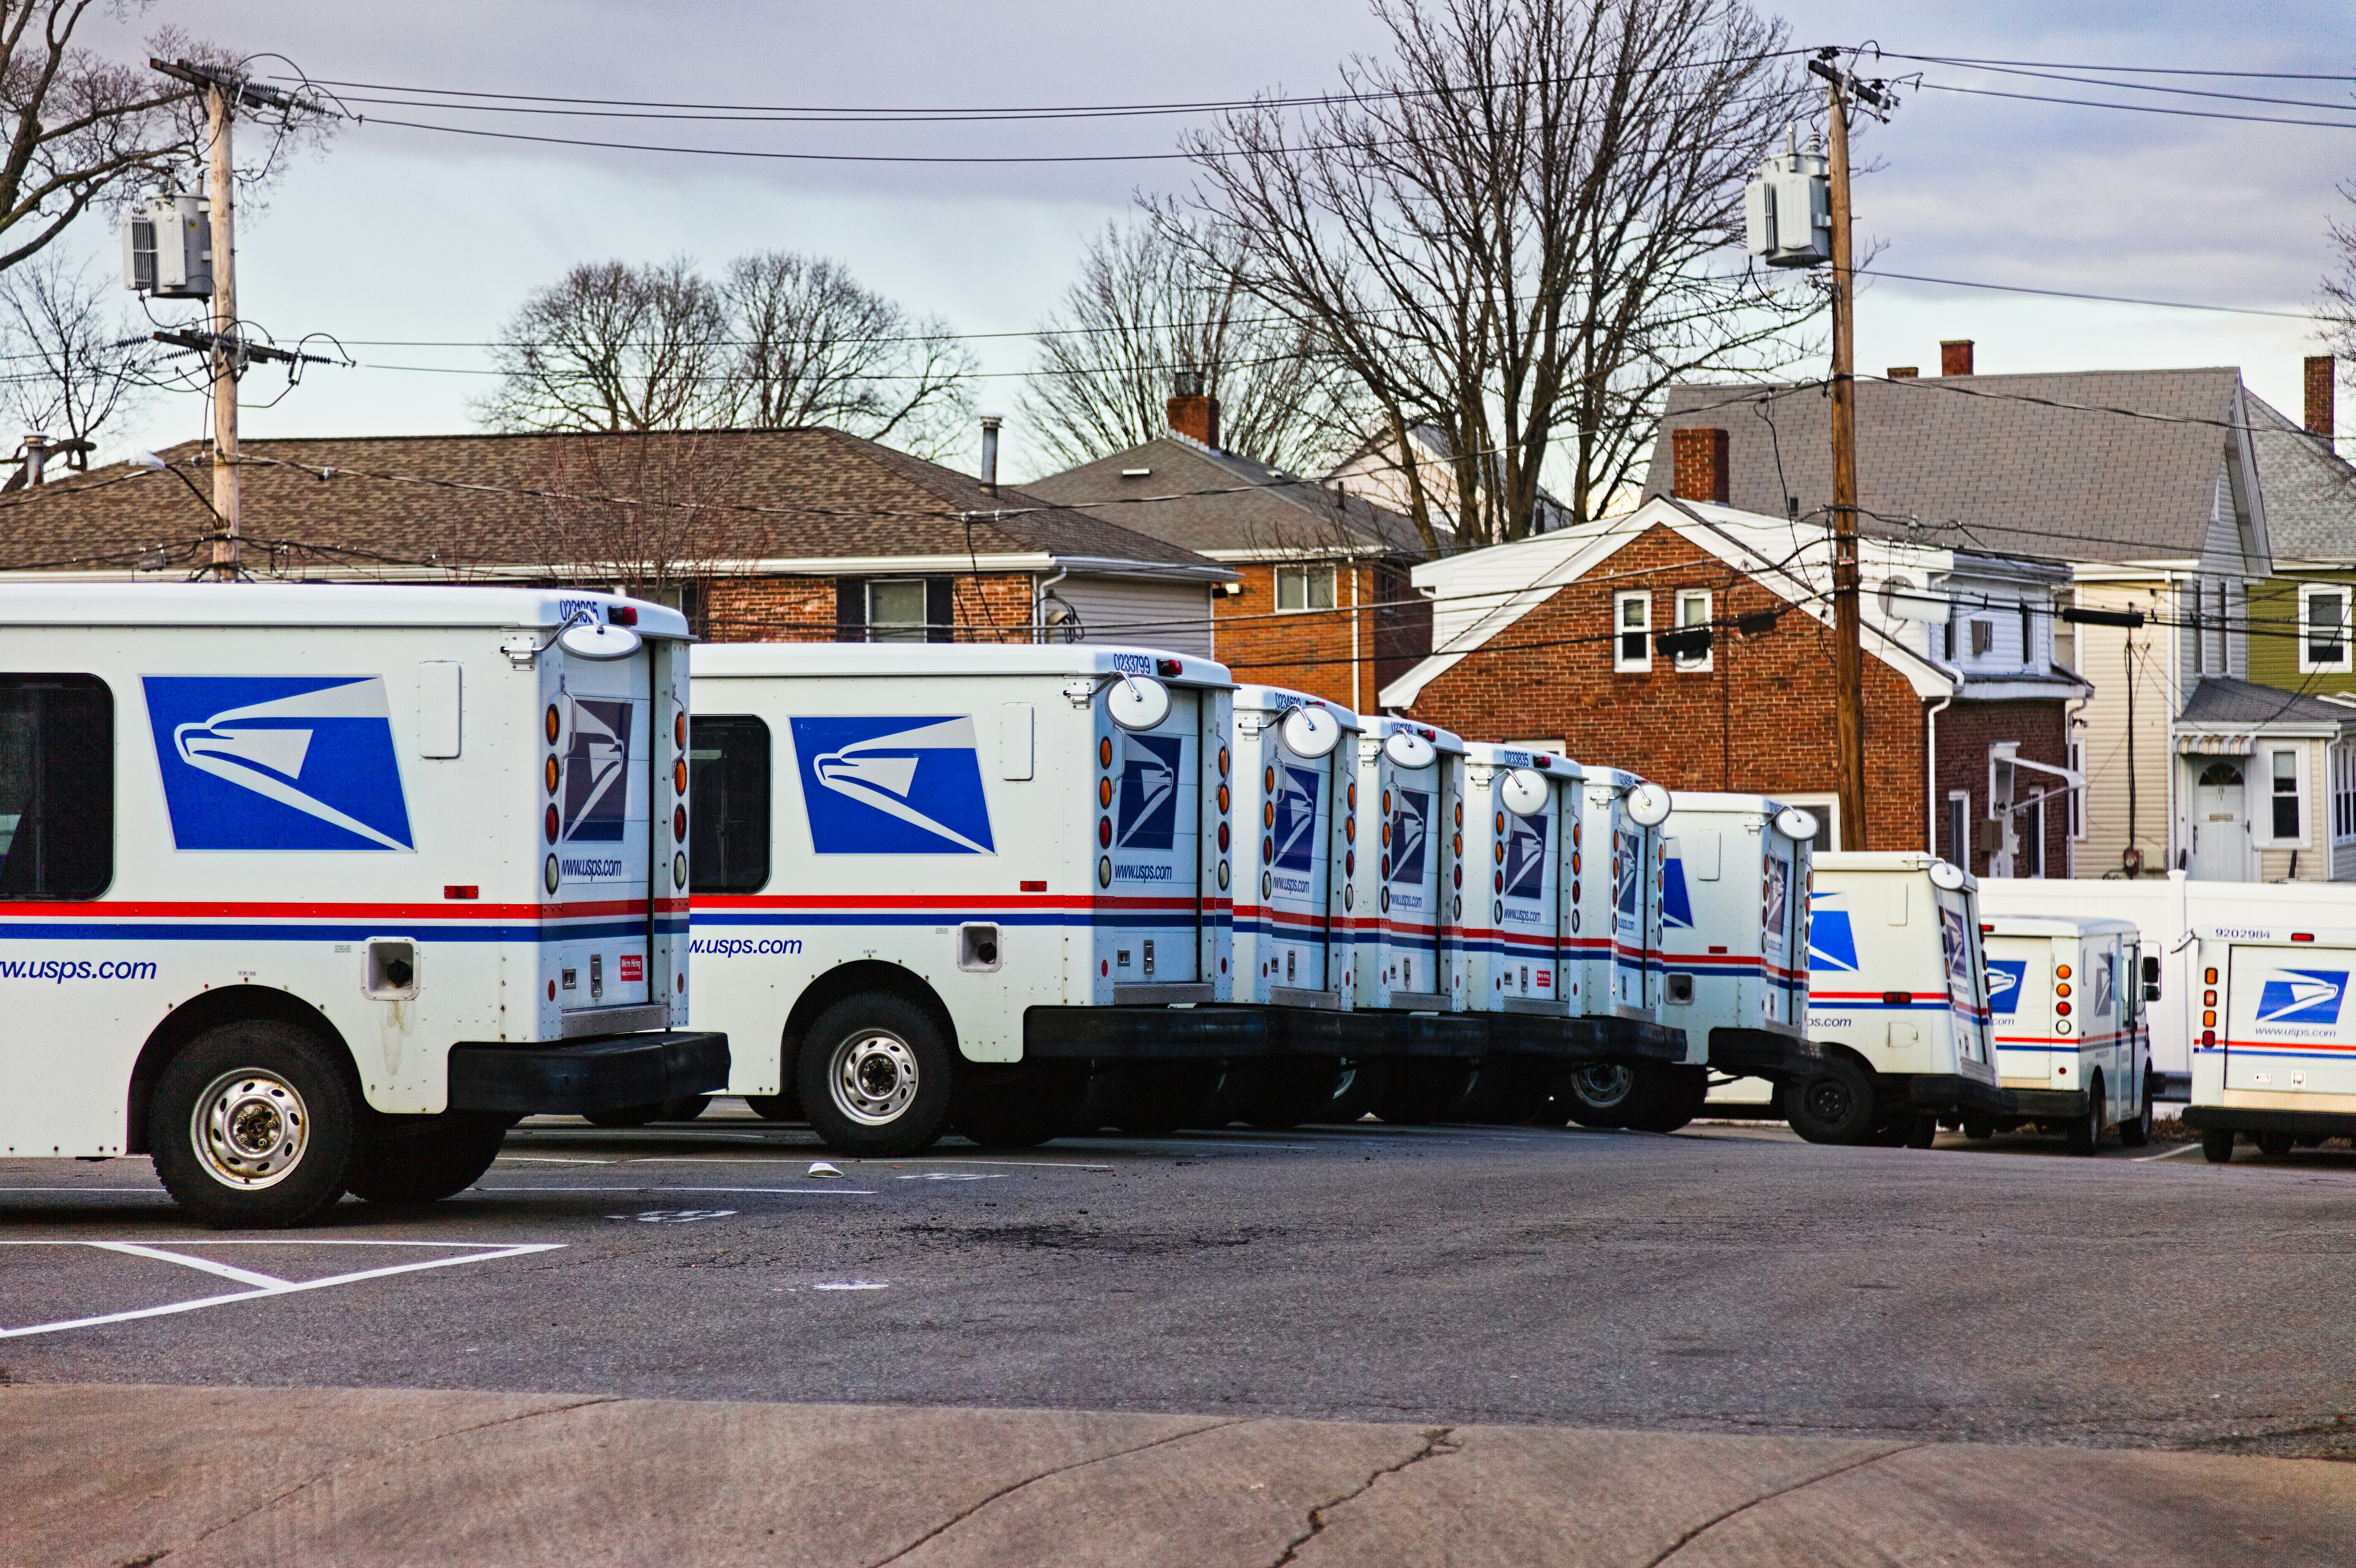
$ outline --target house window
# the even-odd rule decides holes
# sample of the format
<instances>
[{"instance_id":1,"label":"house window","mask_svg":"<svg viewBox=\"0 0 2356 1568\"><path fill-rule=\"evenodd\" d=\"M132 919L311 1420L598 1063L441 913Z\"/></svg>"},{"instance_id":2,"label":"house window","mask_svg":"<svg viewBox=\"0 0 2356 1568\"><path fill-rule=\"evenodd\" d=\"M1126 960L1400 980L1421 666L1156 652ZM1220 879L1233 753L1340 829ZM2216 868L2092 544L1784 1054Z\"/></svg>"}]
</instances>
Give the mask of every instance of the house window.
<instances>
[{"instance_id":1,"label":"house window","mask_svg":"<svg viewBox=\"0 0 2356 1568\"><path fill-rule=\"evenodd\" d=\"M1615 593L1613 601L1613 622L1615 632L1613 668L1622 672L1647 672L1651 669L1650 628L1651 594L1644 592Z\"/></svg>"},{"instance_id":2,"label":"house window","mask_svg":"<svg viewBox=\"0 0 2356 1568\"><path fill-rule=\"evenodd\" d=\"M2087 837L2084 810L2085 789L2083 785L2068 790L2066 803L2069 837L2074 840L2083 840ZM2067 745L2066 766L2082 779L2084 775L2083 741L2072 740Z\"/></svg>"},{"instance_id":3,"label":"house window","mask_svg":"<svg viewBox=\"0 0 2356 1568\"><path fill-rule=\"evenodd\" d=\"M2021 848L2016 862L2016 875L2029 878L2042 878L2046 875L2044 858L2046 818L2045 800L2041 791L2031 794L2028 802L2018 813L2018 828Z\"/></svg>"},{"instance_id":4,"label":"house window","mask_svg":"<svg viewBox=\"0 0 2356 1568\"><path fill-rule=\"evenodd\" d=\"M2190 627L2191 648L2191 672L2196 675L2206 674L2207 646L2206 587L2196 578L2191 583Z\"/></svg>"},{"instance_id":5,"label":"house window","mask_svg":"<svg viewBox=\"0 0 2356 1568\"><path fill-rule=\"evenodd\" d=\"M1946 829L1944 859L1955 865L1968 869L1970 864L1969 825L1970 796L1968 791L1950 791L1946 800Z\"/></svg>"},{"instance_id":6,"label":"house window","mask_svg":"<svg viewBox=\"0 0 2356 1568\"><path fill-rule=\"evenodd\" d=\"M928 636L926 581L921 579L871 581L867 585L867 640L876 642L926 642Z\"/></svg>"},{"instance_id":7,"label":"house window","mask_svg":"<svg viewBox=\"0 0 2356 1568\"><path fill-rule=\"evenodd\" d=\"M1708 628L1711 622L1712 594L1707 591L1679 591L1676 600L1676 626L1680 628L1697 627ZM1708 647L1697 654L1681 654L1673 659L1674 667L1682 671L1707 671L1712 668L1712 652Z\"/></svg>"},{"instance_id":8,"label":"house window","mask_svg":"<svg viewBox=\"0 0 2356 1568\"><path fill-rule=\"evenodd\" d=\"M1985 656L1992 652L1994 645L1994 621L1976 617L1970 622L1970 653L1974 657Z\"/></svg>"},{"instance_id":9,"label":"house window","mask_svg":"<svg viewBox=\"0 0 2356 1568\"><path fill-rule=\"evenodd\" d=\"M2024 601L2019 607L2022 666L2026 669L2036 668L2034 614L2030 604Z\"/></svg>"},{"instance_id":10,"label":"house window","mask_svg":"<svg viewBox=\"0 0 2356 1568\"><path fill-rule=\"evenodd\" d=\"M1842 848L1838 812L1838 796L1834 794L1787 793L1775 791L1774 798L1786 805L1797 806L1812 814L1818 824L1818 831L1812 842L1814 850L1826 853Z\"/></svg>"},{"instance_id":11,"label":"house window","mask_svg":"<svg viewBox=\"0 0 2356 1568\"><path fill-rule=\"evenodd\" d=\"M2329 757L2333 841L2339 843L2356 839L2356 746L2344 743L2330 747Z\"/></svg>"},{"instance_id":12,"label":"house window","mask_svg":"<svg viewBox=\"0 0 2356 1568\"><path fill-rule=\"evenodd\" d=\"M1280 611L1311 611L1333 609L1336 603L1336 568L1332 565L1280 567L1276 568L1276 608Z\"/></svg>"},{"instance_id":13,"label":"house window","mask_svg":"<svg viewBox=\"0 0 2356 1568\"><path fill-rule=\"evenodd\" d=\"M1944 659L1951 665L1955 660L1957 652L1957 635L1955 621L1952 618L1944 625Z\"/></svg>"},{"instance_id":14,"label":"house window","mask_svg":"<svg viewBox=\"0 0 2356 1568\"><path fill-rule=\"evenodd\" d=\"M2346 586L2316 584L2301 587L2299 598L2300 610L2299 667L2302 673L2343 672L2351 669L2350 589Z\"/></svg>"},{"instance_id":15,"label":"house window","mask_svg":"<svg viewBox=\"0 0 2356 1568\"><path fill-rule=\"evenodd\" d=\"M2270 779L2271 836L2277 842L2297 841L2303 837L2298 784L2298 754L2295 749L2278 749L2271 752Z\"/></svg>"}]
</instances>

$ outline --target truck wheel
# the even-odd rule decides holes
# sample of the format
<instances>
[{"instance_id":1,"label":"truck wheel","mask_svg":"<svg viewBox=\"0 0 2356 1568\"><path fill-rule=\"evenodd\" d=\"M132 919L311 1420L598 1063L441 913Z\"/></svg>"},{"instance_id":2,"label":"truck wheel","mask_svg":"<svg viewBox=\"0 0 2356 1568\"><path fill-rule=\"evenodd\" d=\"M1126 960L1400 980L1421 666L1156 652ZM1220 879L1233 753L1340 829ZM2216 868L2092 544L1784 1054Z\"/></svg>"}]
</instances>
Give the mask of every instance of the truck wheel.
<instances>
[{"instance_id":1,"label":"truck wheel","mask_svg":"<svg viewBox=\"0 0 2356 1568\"><path fill-rule=\"evenodd\" d=\"M2271 1157L2281 1157L2288 1155L2293 1149L2295 1141L2292 1136L2286 1133L2268 1131L2256 1134L2254 1139L2261 1153Z\"/></svg>"},{"instance_id":2,"label":"truck wheel","mask_svg":"<svg viewBox=\"0 0 2356 1568\"><path fill-rule=\"evenodd\" d=\"M904 997L884 991L851 995L824 1010L808 1029L798 1059L798 1095L822 1143L830 1149L862 1156L887 1157L909 1154L932 1142L941 1131L952 1099L952 1055L937 1026L923 1009Z\"/></svg>"},{"instance_id":3,"label":"truck wheel","mask_svg":"<svg viewBox=\"0 0 2356 1568\"><path fill-rule=\"evenodd\" d=\"M1873 1083L1867 1070L1841 1057L1828 1057L1786 1096L1788 1121L1795 1133L1808 1142L1829 1145L1856 1145L1864 1143L1879 1125Z\"/></svg>"},{"instance_id":4,"label":"truck wheel","mask_svg":"<svg viewBox=\"0 0 2356 1568\"><path fill-rule=\"evenodd\" d=\"M1393 1063L1388 1081L1375 1106L1375 1114L1387 1124L1405 1125L1430 1125L1455 1120L1474 1083L1477 1063L1452 1060L1406 1060Z\"/></svg>"},{"instance_id":5,"label":"truck wheel","mask_svg":"<svg viewBox=\"0 0 2356 1568\"><path fill-rule=\"evenodd\" d=\"M177 1203L201 1222L215 1228L281 1228L302 1224L319 1216L341 1198L355 1157L356 1098L330 1046L305 1029L274 1020L243 1020L217 1027L199 1036L173 1061L157 1084L150 1113L149 1137L157 1177Z\"/></svg>"},{"instance_id":6,"label":"truck wheel","mask_svg":"<svg viewBox=\"0 0 2356 1568\"><path fill-rule=\"evenodd\" d=\"M1995 1136L1997 1129L1992 1119L1987 1116L1968 1115L1963 1119L1962 1127L1963 1136L1969 1139L1976 1141L1987 1141Z\"/></svg>"},{"instance_id":7,"label":"truck wheel","mask_svg":"<svg viewBox=\"0 0 2356 1568\"><path fill-rule=\"evenodd\" d=\"M2151 1074L2147 1071L2141 1080L2137 1106L2132 1116L2118 1125L2122 1144L2128 1147L2141 1147L2147 1145L2151 1136L2155 1117L2154 1106L2155 1095Z\"/></svg>"},{"instance_id":8,"label":"truck wheel","mask_svg":"<svg viewBox=\"0 0 2356 1568\"><path fill-rule=\"evenodd\" d=\"M949 1120L953 1130L984 1147L1023 1148L1037 1147L1066 1132L1077 1117L1090 1087L1085 1062L1050 1061L1015 1064L997 1070L969 1065L958 1078Z\"/></svg>"},{"instance_id":9,"label":"truck wheel","mask_svg":"<svg viewBox=\"0 0 2356 1568\"><path fill-rule=\"evenodd\" d=\"M1264 1060L1250 1070L1250 1085L1243 1104L1243 1117L1252 1127L1273 1131L1289 1130L1316 1119L1333 1101L1342 1071L1341 1062L1335 1058L1299 1057Z\"/></svg>"},{"instance_id":10,"label":"truck wheel","mask_svg":"<svg viewBox=\"0 0 2356 1568\"><path fill-rule=\"evenodd\" d=\"M659 1106L657 1120L667 1122L691 1121L701 1117L710 1105L712 1097L705 1095L694 1095L665 1102Z\"/></svg>"},{"instance_id":11,"label":"truck wheel","mask_svg":"<svg viewBox=\"0 0 2356 1568\"><path fill-rule=\"evenodd\" d=\"M1708 1069L1680 1066L1644 1069L1640 1072L1637 1103L1626 1125L1637 1130L1665 1134L1676 1131L1692 1121L1701 1111L1708 1096Z\"/></svg>"},{"instance_id":12,"label":"truck wheel","mask_svg":"<svg viewBox=\"0 0 2356 1568\"><path fill-rule=\"evenodd\" d=\"M1636 1069L1622 1063L1593 1063L1578 1068L1564 1077L1561 1092L1568 1103L1569 1120L1594 1129L1626 1127L1641 1099Z\"/></svg>"},{"instance_id":13,"label":"truck wheel","mask_svg":"<svg viewBox=\"0 0 2356 1568\"><path fill-rule=\"evenodd\" d=\"M1939 1120L1933 1114L1918 1113L1912 1117L1912 1125L1903 1142L1905 1147L1926 1150L1934 1147L1936 1136L1939 1130Z\"/></svg>"},{"instance_id":14,"label":"truck wheel","mask_svg":"<svg viewBox=\"0 0 2356 1568\"><path fill-rule=\"evenodd\" d=\"M450 1111L438 1115L372 1117L367 1141L354 1157L346 1188L354 1196L369 1202L394 1204L435 1203L469 1187L489 1169L507 1134L506 1117Z\"/></svg>"},{"instance_id":15,"label":"truck wheel","mask_svg":"<svg viewBox=\"0 0 2356 1568\"><path fill-rule=\"evenodd\" d=\"M2233 1157L2235 1135L2232 1129L2203 1129L2201 1136L2201 1149L2206 1162L2215 1164L2229 1164Z\"/></svg>"},{"instance_id":16,"label":"truck wheel","mask_svg":"<svg viewBox=\"0 0 2356 1568\"><path fill-rule=\"evenodd\" d=\"M2087 1107L2083 1115L2065 1125L2066 1150L2072 1157L2091 1157L2099 1150L2104 1127L2104 1110L2106 1089L2098 1072L2089 1083Z\"/></svg>"},{"instance_id":17,"label":"truck wheel","mask_svg":"<svg viewBox=\"0 0 2356 1568\"><path fill-rule=\"evenodd\" d=\"M1388 1063L1379 1060L1346 1060L1342 1062L1342 1070L1333 1099L1314 1119L1330 1124L1353 1124L1364 1118L1377 1103L1388 1080Z\"/></svg>"},{"instance_id":18,"label":"truck wheel","mask_svg":"<svg viewBox=\"0 0 2356 1568\"><path fill-rule=\"evenodd\" d=\"M618 1107L585 1113L583 1118L594 1125L607 1128L634 1128L649 1125L662 1116L666 1103L658 1102L640 1105Z\"/></svg>"},{"instance_id":19,"label":"truck wheel","mask_svg":"<svg viewBox=\"0 0 2356 1568\"><path fill-rule=\"evenodd\" d=\"M774 1095L745 1095L746 1105L762 1120L776 1123L794 1123L805 1120L798 1096L789 1085L787 1092Z\"/></svg>"}]
</instances>

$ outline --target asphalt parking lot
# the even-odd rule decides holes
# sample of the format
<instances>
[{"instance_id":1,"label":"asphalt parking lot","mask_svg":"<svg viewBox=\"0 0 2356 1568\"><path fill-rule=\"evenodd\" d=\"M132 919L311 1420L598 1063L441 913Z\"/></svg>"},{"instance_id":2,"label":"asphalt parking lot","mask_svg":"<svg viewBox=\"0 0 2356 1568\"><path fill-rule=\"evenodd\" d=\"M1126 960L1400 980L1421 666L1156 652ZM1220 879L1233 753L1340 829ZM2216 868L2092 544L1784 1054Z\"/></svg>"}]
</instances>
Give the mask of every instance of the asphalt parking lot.
<instances>
[{"instance_id":1,"label":"asphalt parking lot","mask_svg":"<svg viewBox=\"0 0 2356 1568\"><path fill-rule=\"evenodd\" d=\"M9 1381L588 1392L618 1397L1025 1407L2202 1449L2223 1453L2356 1457L2356 1338L2347 1331L2356 1157L2338 1147L2213 1168L2179 1144L2072 1160L2035 1136L1924 1150L1817 1148L1774 1128L1702 1124L1676 1135L1380 1126L1062 1142L1009 1156L946 1140L920 1157L809 1169L824 1154L805 1131L761 1124L727 1101L698 1123L618 1133L552 1119L520 1126L480 1187L436 1207L387 1211L348 1200L323 1228L255 1237L201 1231L178 1218L141 1161L0 1163L0 1364Z\"/></svg>"}]
</instances>

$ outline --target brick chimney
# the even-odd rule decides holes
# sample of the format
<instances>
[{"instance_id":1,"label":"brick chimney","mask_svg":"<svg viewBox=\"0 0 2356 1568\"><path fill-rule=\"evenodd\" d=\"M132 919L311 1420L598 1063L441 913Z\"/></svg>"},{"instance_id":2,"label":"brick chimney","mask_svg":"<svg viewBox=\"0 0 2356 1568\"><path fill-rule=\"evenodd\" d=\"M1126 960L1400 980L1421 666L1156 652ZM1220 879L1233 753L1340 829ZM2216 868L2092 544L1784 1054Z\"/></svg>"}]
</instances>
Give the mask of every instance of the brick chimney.
<instances>
[{"instance_id":1,"label":"brick chimney","mask_svg":"<svg viewBox=\"0 0 2356 1568\"><path fill-rule=\"evenodd\" d=\"M1945 377L1967 377L1974 374L1974 340L1957 339L1941 341L1941 376Z\"/></svg>"},{"instance_id":2,"label":"brick chimney","mask_svg":"<svg viewBox=\"0 0 2356 1568\"><path fill-rule=\"evenodd\" d=\"M1919 378L1919 367L1906 366L1902 367L1890 367L1886 371L1886 378L1890 379L1908 379Z\"/></svg>"},{"instance_id":3,"label":"brick chimney","mask_svg":"<svg viewBox=\"0 0 2356 1568\"><path fill-rule=\"evenodd\" d=\"M1727 505L1730 498L1729 432L1721 428L1682 428L1672 431L1672 494L1676 498Z\"/></svg>"},{"instance_id":4,"label":"brick chimney","mask_svg":"<svg viewBox=\"0 0 2356 1568\"><path fill-rule=\"evenodd\" d=\"M1200 373L1183 371L1175 378L1174 393L1166 402L1167 425L1175 433L1187 436L1215 450L1219 449L1218 403L1215 398L1205 395Z\"/></svg>"},{"instance_id":5,"label":"brick chimney","mask_svg":"<svg viewBox=\"0 0 2356 1568\"><path fill-rule=\"evenodd\" d=\"M2335 438L2335 361L2332 356L2312 356L2304 360L2305 429L2329 443Z\"/></svg>"}]
</instances>

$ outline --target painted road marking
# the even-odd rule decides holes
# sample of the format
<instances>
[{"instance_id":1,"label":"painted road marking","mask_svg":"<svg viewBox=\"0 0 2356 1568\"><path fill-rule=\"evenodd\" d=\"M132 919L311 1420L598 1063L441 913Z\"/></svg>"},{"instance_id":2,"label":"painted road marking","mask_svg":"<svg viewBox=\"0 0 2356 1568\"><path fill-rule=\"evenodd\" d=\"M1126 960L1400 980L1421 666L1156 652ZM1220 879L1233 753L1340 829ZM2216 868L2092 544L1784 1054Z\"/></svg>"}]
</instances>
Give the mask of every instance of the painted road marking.
<instances>
[{"instance_id":1,"label":"painted road marking","mask_svg":"<svg viewBox=\"0 0 2356 1568\"><path fill-rule=\"evenodd\" d=\"M317 1290L384 1277L562 1249L564 1243L521 1243L483 1248L477 1243L437 1242L306 1240L205 1242L207 1247L272 1245L324 1245L440 1247L477 1246L463 1255L370 1268L295 1283L175 1253L145 1243L4 1241L0 1246L80 1246L168 1262L233 1278L269 1282L246 1290L115 1313L0 1329L0 1340L177 1314L240 1302Z\"/></svg>"},{"instance_id":2,"label":"painted road marking","mask_svg":"<svg viewBox=\"0 0 2356 1568\"><path fill-rule=\"evenodd\" d=\"M502 1195L524 1194L655 1193L666 1192L744 1194L854 1195L876 1195L873 1189L858 1189L826 1187L787 1188L735 1187L683 1187L666 1185L645 1184L630 1186L581 1186L477 1187L466 1190Z\"/></svg>"},{"instance_id":3,"label":"painted road marking","mask_svg":"<svg viewBox=\"0 0 2356 1568\"><path fill-rule=\"evenodd\" d=\"M2134 1162L2146 1162L2174 1157L2185 1154L2200 1150L2201 1146L2198 1144L2184 1144L2158 1154L2132 1157Z\"/></svg>"}]
</instances>

